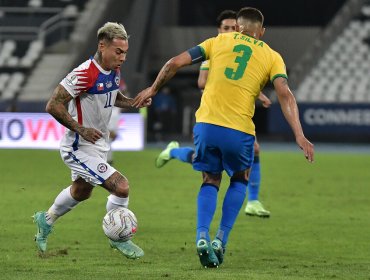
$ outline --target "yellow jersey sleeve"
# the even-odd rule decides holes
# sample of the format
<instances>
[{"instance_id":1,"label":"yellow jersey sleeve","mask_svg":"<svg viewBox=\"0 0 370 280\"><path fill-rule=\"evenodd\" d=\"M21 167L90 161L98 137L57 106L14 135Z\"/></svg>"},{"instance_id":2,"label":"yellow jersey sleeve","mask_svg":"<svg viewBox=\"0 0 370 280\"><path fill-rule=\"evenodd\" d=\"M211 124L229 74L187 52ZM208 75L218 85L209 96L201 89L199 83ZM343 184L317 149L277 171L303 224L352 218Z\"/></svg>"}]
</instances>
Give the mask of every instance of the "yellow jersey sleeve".
<instances>
[{"instance_id":1,"label":"yellow jersey sleeve","mask_svg":"<svg viewBox=\"0 0 370 280\"><path fill-rule=\"evenodd\" d=\"M273 52L273 63L271 69L270 76L270 80L273 84L273 82L276 78L281 77L288 79L288 77L286 71L286 67L284 62L280 54L274 51Z\"/></svg>"},{"instance_id":2,"label":"yellow jersey sleeve","mask_svg":"<svg viewBox=\"0 0 370 280\"><path fill-rule=\"evenodd\" d=\"M200 66L200 70L204 70L207 71L209 70L209 66L210 66L209 60L205 60L207 61L203 61Z\"/></svg>"},{"instance_id":3,"label":"yellow jersey sleeve","mask_svg":"<svg viewBox=\"0 0 370 280\"><path fill-rule=\"evenodd\" d=\"M199 45L201 49L203 56L206 59L204 60L208 60L211 52L212 50L213 43L215 39L215 37L211 38L210 38L200 44Z\"/></svg>"}]
</instances>

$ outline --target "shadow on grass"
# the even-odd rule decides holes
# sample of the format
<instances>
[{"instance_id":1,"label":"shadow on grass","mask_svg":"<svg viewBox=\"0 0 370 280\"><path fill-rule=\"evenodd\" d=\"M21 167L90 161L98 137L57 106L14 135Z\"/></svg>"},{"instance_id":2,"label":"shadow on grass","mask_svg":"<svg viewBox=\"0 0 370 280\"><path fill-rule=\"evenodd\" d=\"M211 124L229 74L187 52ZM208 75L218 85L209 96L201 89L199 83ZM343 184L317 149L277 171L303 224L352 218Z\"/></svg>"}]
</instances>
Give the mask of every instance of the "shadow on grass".
<instances>
[{"instance_id":1,"label":"shadow on grass","mask_svg":"<svg viewBox=\"0 0 370 280\"><path fill-rule=\"evenodd\" d=\"M38 252L38 256L43 259L45 259L55 257L63 256L68 255L68 249L70 248L62 248L64 249L59 249L55 251L43 252Z\"/></svg>"}]
</instances>

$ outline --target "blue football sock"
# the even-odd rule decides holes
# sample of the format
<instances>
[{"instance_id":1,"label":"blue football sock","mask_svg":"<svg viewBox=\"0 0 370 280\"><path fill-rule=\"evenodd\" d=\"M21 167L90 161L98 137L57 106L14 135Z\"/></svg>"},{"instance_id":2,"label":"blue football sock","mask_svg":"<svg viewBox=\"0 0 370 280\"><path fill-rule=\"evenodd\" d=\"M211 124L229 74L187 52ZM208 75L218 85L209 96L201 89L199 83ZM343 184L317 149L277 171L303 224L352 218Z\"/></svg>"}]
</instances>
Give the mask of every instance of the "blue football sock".
<instances>
[{"instance_id":1,"label":"blue football sock","mask_svg":"<svg viewBox=\"0 0 370 280\"><path fill-rule=\"evenodd\" d=\"M182 147L178 148L175 148L170 151L170 156L171 158L175 158L183 162L192 163L192 157L194 153L194 149L190 147Z\"/></svg>"},{"instance_id":2,"label":"blue football sock","mask_svg":"<svg viewBox=\"0 0 370 280\"><path fill-rule=\"evenodd\" d=\"M246 197L247 181L233 180L235 181L231 181L230 185L226 193L223 204L222 212L222 216L220 226L218 231L216 237L217 238L222 241L223 247L227 247L226 246L230 232L235 222L241 207L242 207L245 197Z\"/></svg>"},{"instance_id":3,"label":"blue football sock","mask_svg":"<svg viewBox=\"0 0 370 280\"><path fill-rule=\"evenodd\" d=\"M259 156L254 156L254 161L252 165L251 170L248 187L248 201L257 200L258 200L259 195L261 178L260 167Z\"/></svg>"},{"instance_id":4,"label":"blue football sock","mask_svg":"<svg viewBox=\"0 0 370 280\"><path fill-rule=\"evenodd\" d=\"M211 184L203 183L198 194L197 205L197 230L196 241L198 242L199 239L204 238L210 242L209 231L210 225L214 215L216 209L218 189L215 185Z\"/></svg>"}]
</instances>

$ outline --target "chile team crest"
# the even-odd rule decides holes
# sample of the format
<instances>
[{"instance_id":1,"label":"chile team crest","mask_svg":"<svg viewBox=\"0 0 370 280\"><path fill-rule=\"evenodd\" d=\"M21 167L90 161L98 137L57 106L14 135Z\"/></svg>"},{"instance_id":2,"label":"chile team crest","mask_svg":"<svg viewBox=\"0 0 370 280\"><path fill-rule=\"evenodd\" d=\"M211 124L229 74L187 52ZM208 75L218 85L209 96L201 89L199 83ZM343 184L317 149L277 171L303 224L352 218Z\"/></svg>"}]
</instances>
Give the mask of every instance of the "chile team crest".
<instances>
[{"instance_id":1,"label":"chile team crest","mask_svg":"<svg viewBox=\"0 0 370 280\"><path fill-rule=\"evenodd\" d=\"M108 168L106 164L105 163L101 163L97 166L97 170L101 173L102 173L106 172Z\"/></svg>"}]
</instances>

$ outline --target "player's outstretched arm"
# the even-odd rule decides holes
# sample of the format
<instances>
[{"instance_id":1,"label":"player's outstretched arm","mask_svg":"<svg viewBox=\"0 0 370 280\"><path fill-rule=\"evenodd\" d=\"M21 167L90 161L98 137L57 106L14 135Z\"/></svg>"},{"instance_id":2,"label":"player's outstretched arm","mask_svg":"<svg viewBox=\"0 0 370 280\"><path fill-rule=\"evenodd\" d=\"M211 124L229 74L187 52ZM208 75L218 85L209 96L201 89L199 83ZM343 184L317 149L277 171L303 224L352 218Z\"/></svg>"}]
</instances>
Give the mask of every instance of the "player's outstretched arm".
<instances>
[{"instance_id":1,"label":"player's outstretched arm","mask_svg":"<svg viewBox=\"0 0 370 280\"><path fill-rule=\"evenodd\" d=\"M159 89L167 83L177 72L181 68L192 63L191 55L186 51L177 56L170 59L162 68L156 78L152 86L140 92L134 99L132 106L138 108L143 106L148 98L155 96Z\"/></svg>"},{"instance_id":2,"label":"player's outstretched arm","mask_svg":"<svg viewBox=\"0 0 370 280\"><path fill-rule=\"evenodd\" d=\"M73 99L72 97L62 85L58 85L54 91L46 106L46 111L50 114L60 123L64 126L73 131L78 133L80 135L86 140L93 143L102 137L102 133L96 129L90 128L86 128L82 126L76 121L72 117L68 112L66 108L67 104Z\"/></svg>"},{"instance_id":3,"label":"player's outstretched arm","mask_svg":"<svg viewBox=\"0 0 370 280\"><path fill-rule=\"evenodd\" d=\"M122 108L128 108L132 106L133 99L128 97L123 93L120 91L118 91L117 96L115 101L114 106Z\"/></svg>"},{"instance_id":4,"label":"player's outstretched arm","mask_svg":"<svg viewBox=\"0 0 370 280\"><path fill-rule=\"evenodd\" d=\"M296 141L299 146L303 151L306 158L309 162L313 162L314 158L314 145L309 141L305 137L301 125L299 118L298 106L294 97L289 87L286 79L282 77L278 77L273 82L281 108L283 112L284 116L291 127L295 136Z\"/></svg>"},{"instance_id":5,"label":"player's outstretched arm","mask_svg":"<svg viewBox=\"0 0 370 280\"><path fill-rule=\"evenodd\" d=\"M114 105L117 107L123 108L127 108L132 107L133 101L135 99L130 98L126 96L120 91L119 91L117 95L116 100ZM153 99L149 98L142 104L144 105L140 107L146 107L151 105Z\"/></svg>"}]
</instances>

